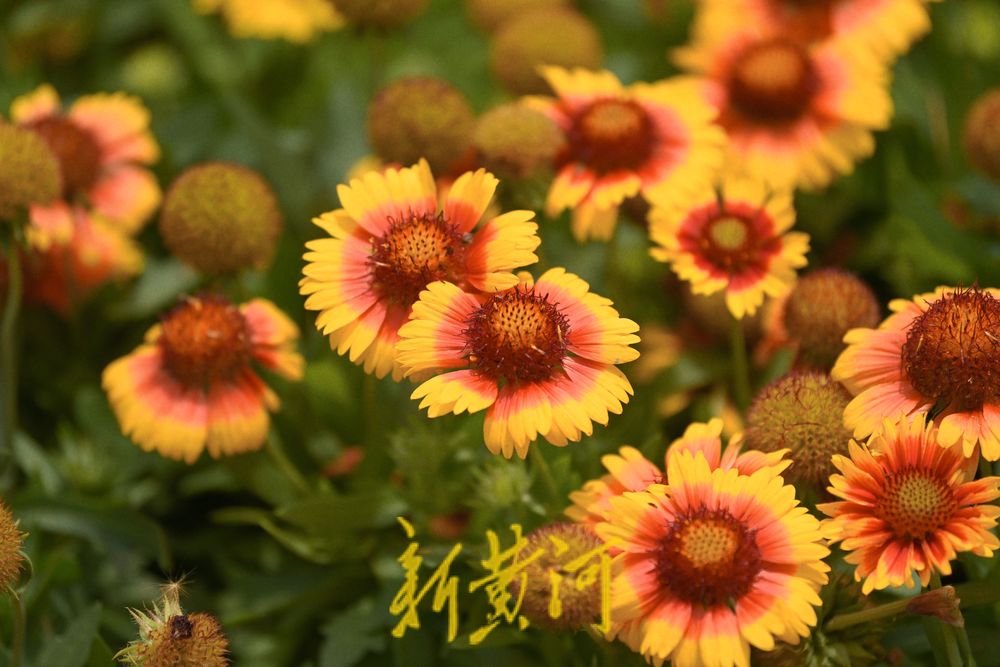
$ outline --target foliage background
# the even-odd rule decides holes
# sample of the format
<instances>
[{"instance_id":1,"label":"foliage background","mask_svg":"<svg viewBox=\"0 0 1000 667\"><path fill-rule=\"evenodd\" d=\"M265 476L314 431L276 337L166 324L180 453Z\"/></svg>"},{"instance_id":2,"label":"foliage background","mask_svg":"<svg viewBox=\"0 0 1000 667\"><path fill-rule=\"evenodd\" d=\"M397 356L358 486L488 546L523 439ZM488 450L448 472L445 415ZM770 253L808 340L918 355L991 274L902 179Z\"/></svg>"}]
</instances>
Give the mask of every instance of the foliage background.
<instances>
[{"instance_id":1,"label":"foliage background","mask_svg":"<svg viewBox=\"0 0 1000 667\"><path fill-rule=\"evenodd\" d=\"M223 285L236 299L258 294L274 300L300 324L308 369L301 385L270 379L285 403L272 426L286 458L265 451L188 467L141 451L121 436L98 383L105 364L135 347L143 332L178 295L199 289L199 278L165 253L154 223L143 234L149 268L133 285L108 288L68 321L41 310L29 310L24 321L21 389L23 430L13 454L21 483L8 499L27 532L34 574L27 592L30 667L103 666L135 633L125 608L149 605L164 579L187 576L186 609L218 614L230 638L235 665L251 667L349 667L353 665L550 665L643 664L621 647L600 646L588 637L498 629L482 647L469 648L464 637L486 617L485 599L463 594L460 639L446 647L443 619L424 610L421 629L392 640L388 603L402 581L396 558L406 545L394 517L410 516L431 565L460 537L466 546L456 572L467 582L479 575L484 531L517 522L529 528L559 517L568 492L601 472L599 457L625 443L637 444L653 461L688 422L716 414L728 372L725 342L706 335L685 348L677 364L641 385L624 414L583 442L561 450L536 444L553 475L543 476L537 462L495 460L481 444L481 416L428 421L407 398L409 386L375 381L330 351L296 293L304 241L317 235L309 218L337 206L335 187L366 150L365 108L378 84L417 72L446 78L464 92L480 113L506 98L488 72L489 40L474 27L458 0L436 0L412 25L386 36L343 29L306 46L230 38L218 18L196 16L185 0L2 0L0 8L4 60L0 107L43 82L52 82L67 100L89 92L121 89L143 96L164 155L155 170L165 188L181 169L205 159L233 160L259 170L274 185L286 216L285 232L271 270ZM799 226L814 237L810 266L841 265L859 272L886 302L944 284L1000 286L1000 188L969 171L961 150L961 122L976 94L1000 82L1000 2L967 0L933 6L934 30L896 65L893 86L896 114L892 129L879 135L877 154L821 195L798 196ZM569 237L566 220L542 220L544 265L565 265L615 301L624 317L685 328L692 324L666 267L650 260L642 228L623 223L614 243L577 246ZM691 4L668 0L661 15L651 16L640 0L580 0L606 41L606 65L625 81L658 79L673 73L665 52L686 40ZM980 606L968 614L969 633L981 665L1000 665L994 646L998 609ZM929 650L919 621L895 624L888 639L915 665L929 664ZM968 558L958 567L951 583L981 578L1000 586L998 561ZM366 458L352 475L331 477L323 469L348 446L363 445ZM697 388L691 406L666 420L656 410L664 397ZM757 386L787 369L787 357L754 374ZM0 625L9 637L11 614L2 604ZM466 533L448 534L456 519L469 520Z\"/></svg>"}]
</instances>

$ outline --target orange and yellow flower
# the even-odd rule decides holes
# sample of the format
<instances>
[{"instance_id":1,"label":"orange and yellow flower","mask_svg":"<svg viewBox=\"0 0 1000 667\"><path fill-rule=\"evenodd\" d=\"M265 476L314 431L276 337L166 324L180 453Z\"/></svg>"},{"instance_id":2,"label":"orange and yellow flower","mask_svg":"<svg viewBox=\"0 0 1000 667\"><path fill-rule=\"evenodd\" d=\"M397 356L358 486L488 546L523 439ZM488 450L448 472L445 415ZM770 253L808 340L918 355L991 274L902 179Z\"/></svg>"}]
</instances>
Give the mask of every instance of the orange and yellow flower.
<instances>
[{"instance_id":1,"label":"orange and yellow flower","mask_svg":"<svg viewBox=\"0 0 1000 667\"><path fill-rule=\"evenodd\" d=\"M620 414L633 389L616 364L635 360L639 353L629 346L639 341L636 323L619 317L610 300L591 293L587 282L559 267L546 272L534 284L527 282L487 295L469 294L450 282L432 282L414 305L411 319L399 330L398 361L408 374L448 370L425 381L411 394L431 416L485 410L484 440L491 452L525 457L530 444L539 436L558 446L592 434L594 421L606 426L610 413Z\"/></svg>"},{"instance_id":2,"label":"orange and yellow flower","mask_svg":"<svg viewBox=\"0 0 1000 667\"><path fill-rule=\"evenodd\" d=\"M599 479L587 481L581 489L570 494L571 506L564 512L571 520L593 526L608 519L608 513L611 509L611 498L619 496L628 491L641 491L653 484L665 482L665 473L633 447L623 446L618 453L603 456L601 461L608 473ZM724 451L722 445L723 419L714 418L708 422L690 424L681 437L673 441L667 449L665 467L669 465L669 458L686 451L693 455L700 451L708 462L711 469L736 470L741 474L748 475L769 466L780 474L791 462L783 459L785 451L766 453L753 450L742 451L742 434L732 435Z\"/></svg>"},{"instance_id":3,"label":"orange and yellow flower","mask_svg":"<svg viewBox=\"0 0 1000 667\"><path fill-rule=\"evenodd\" d=\"M59 161L63 179L63 202L89 209L126 234L135 234L159 206L162 191L148 167L159 158L159 147L149 130L149 113L138 99L121 93L85 95L76 100L65 113L61 111L61 103L57 92L50 85L42 85L34 91L16 99L11 106L12 122L38 132L49 144ZM45 234L34 231L33 244L43 248L50 242L67 242L72 235L72 226L68 224ZM44 211L44 206L32 208L32 219L36 210Z\"/></svg>"},{"instance_id":4,"label":"orange and yellow flower","mask_svg":"<svg viewBox=\"0 0 1000 667\"><path fill-rule=\"evenodd\" d=\"M808 234L788 231L796 221L791 190L768 187L763 181L728 175L713 186L709 184L685 197L661 202L656 200L649 216L651 240L658 246L651 251L654 258L670 263L673 270L679 277L689 282L695 294L709 295L724 290L727 308L737 318L754 314L767 296L778 297L788 293L796 281L795 269L805 266L809 242Z\"/></svg>"},{"instance_id":5,"label":"orange and yellow flower","mask_svg":"<svg viewBox=\"0 0 1000 667\"><path fill-rule=\"evenodd\" d=\"M844 500L818 505L819 509L832 518L824 520L823 533L848 551L845 561L856 565L855 580L863 582L864 594L891 586L912 586L914 572L924 586L929 584L933 573L951 574L951 562L958 552L968 552L987 557L1000 547L1000 541L992 531L1000 514L1000 507L989 503L1000 497L1000 477L986 477L970 482L976 468L975 463L963 456L960 446L939 447L934 423L926 423L923 414L893 422L887 420L881 432L863 445L850 441L850 458L836 454L832 460L841 474L831 475L829 492Z\"/></svg>"},{"instance_id":6,"label":"orange and yellow flower","mask_svg":"<svg viewBox=\"0 0 1000 667\"><path fill-rule=\"evenodd\" d=\"M304 359L294 350L299 331L293 322L270 302L259 298L237 307L217 295L185 299L146 334L145 342L130 354L111 363L104 371L102 383L123 432L147 452L154 450L167 457L193 463L206 448L213 458L257 449L265 443L269 428L269 412L279 408L279 400L252 368L252 362L289 379L301 379Z\"/></svg>"},{"instance_id":7,"label":"orange and yellow flower","mask_svg":"<svg viewBox=\"0 0 1000 667\"><path fill-rule=\"evenodd\" d=\"M597 525L598 535L619 552L613 563L612 600L613 634L657 665L669 659L674 667L697 667L705 665L749 667L750 645L767 651L774 648L776 639L795 644L818 622L814 607L822 604L817 592L827 580L828 566L822 561L830 552L822 543L819 522L795 501L794 487L785 484L775 468L766 466L747 476L734 469L713 468L702 451L683 450L667 458L666 484L612 498L607 521Z\"/></svg>"},{"instance_id":8,"label":"orange and yellow flower","mask_svg":"<svg viewBox=\"0 0 1000 667\"><path fill-rule=\"evenodd\" d=\"M804 2L797 0L701 0L693 30L700 39L720 39L748 24L763 26L768 30L807 44L828 40L835 40L848 44L853 48L865 48L887 62L910 48L911 44L929 31L931 24L924 0L823 0Z\"/></svg>"},{"instance_id":9,"label":"orange and yellow flower","mask_svg":"<svg viewBox=\"0 0 1000 667\"><path fill-rule=\"evenodd\" d=\"M676 59L682 66L707 78L699 94L718 110L718 122L725 130L729 140L726 162L732 169L779 185L818 189L830 183L836 175L850 173L856 161L870 155L874 149L873 131L888 127L892 109L886 65L869 52L834 39L807 45L760 26L744 25L720 39L703 39L677 52Z\"/></svg>"},{"instance_id":10,"label":"orange and yellow flower","mask_svg":"<svg viewBox=\"0 0 1000 667\"><path fill-rule=\"evenodd\" d=\"M322 33L340 28L345 22L330 0L192 0L195 10L204 14L215 12L221 13L232 35L239 38L283 39L295 43L308 43Z\"/></svg>"},{"instance_id":11,"label":"orange and yellow flower","mask_svg":"<svg viewBox=\"0 0 1000 667\"><path fill-rule=\"evenodd\" d=\"M543 73L557 98L531 97L524 102L545 113L554 120L566 135L566 147L557 161L557 175L548 193L546 211L551 217L571 208L573 234L579 240L593 239L608 240L614 232L620 204L626 199L641 194L647 198L657 192L668 194L708 182L722 163L724 138L713 123L715 112L699 95L699 82L690 78L679 78L652 83L637 83L625 88L612 73L545 67Z\"/></svg>"},{"instance_id":12,"label":"orange and yellow flower","mask_svg":"<svg viewBox=\"0 0 1000 667\"><path fill-rule=\"evenodd\" d=\"M935 292L916 295L912 300L898 299L888 304L892 313L877 329L861 328L849 330L843 339L848 345L830 372L833 378L843 383L854 397L845 410L845 422L858 439L878 431L885 419L894 420L901 416L935 411L938 424L937 441L945 447L961 442L965 456L971 456L978 444L984 457L992 462L1000 458L1000 290L939 287Z\"/></svg>"},{"instance_id":13,"label":"orange and yellow flower","mask_svg":"<svg viewBox=\"0 0 1000 667\"><path fill-rule=\"evenodd\" d=\"M61 202L54 205L34 210L31 229L43 236L51 232L61 237L69 229L69 239L29 249L25 258L25 296L30 301L41 303L62 314L67 314L99 288L109 282L125 280L141 273L144 267L144 257L140 246L131 238L121 232L99 215L79 206L72 206Z\"/></svg>"},{"instance_id":14,"label":"orange and yellow flower","mask_svg":"<svg viewBox=\"0 0 1000 667\"><path fill-rule=\"evenodd\" d=\"M331 346L380 378L391 372L395 380L403 377L402 367L394 360L398 331L410 315L411 307L425 288L436 281L449 281L465 289L491 293L515 286L519 279L510 271L538 261L534 251L540 243L531 211L513 211L492 217L477 228L494 195L498 180L483 169L461 175L439 202L438 189L425 160L412 167L370 172L337 189L343 207L313 219L330 237L307 242L305 274L299 285L308 309L320 311L315 326L330 337Z\"/></svg>"}]
</instances>

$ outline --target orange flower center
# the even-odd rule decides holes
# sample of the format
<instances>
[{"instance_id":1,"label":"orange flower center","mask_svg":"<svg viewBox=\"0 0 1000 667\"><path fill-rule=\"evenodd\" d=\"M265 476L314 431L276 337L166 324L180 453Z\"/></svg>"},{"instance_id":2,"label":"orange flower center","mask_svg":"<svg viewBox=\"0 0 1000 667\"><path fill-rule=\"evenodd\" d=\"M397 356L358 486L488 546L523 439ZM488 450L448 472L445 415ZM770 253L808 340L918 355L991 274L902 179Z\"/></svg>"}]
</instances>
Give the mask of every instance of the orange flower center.
<instances>
[{"instance_id":1,"label":"orange flower center","mask_svg":"<svg viewBox=\"0 0 1000 667\"><path fill-rule=\"evenodd\" d=\"M676 518L655 554L656 571L660 584L672 594L690 603L698 603L710 607L738 599L748 592L762 567L761 553L756 543L754 533L725 510L710 510L703 507L690 515Z\"/></svg>"},{"instance_id":2,"label":"orange flower center","mask_svg":"<svg viewBox=\"0 0 1000 667\"><path fill-rule=\"evenodd\" d=\"M950 520L958 506L951 488L946 482L927 471L910 468L888 476L884 490L876 505L875 513L888 524L899 538L923 539L939 529Z\"/></svg>"},{"instance_id":3,"label":"orange flower center","mask_svg":"<svg viewBox=\"0 0 1000 667\"><path fill-rule=\"evenodd\" d=\"M732 104L739 112L753 120L764 123L786 123L800 118L808 109L817 84L815 68L807 51L800 44L781 38L775 38L751 45L738 57L729 82L729 91Z\"/></svg>"},{"instance_id":4,"label":"orange flower center","mask_svg":"<svg viewBox=\"0 0 1000 667\"><path fill-rule=\"evenodd\" d=\"M498 381L517 385L547 380L560 368L567 353L565 338L569 331L568 319L544 296L535 293L533 288L518 287L492 295L471 317L465 333L468 341L469 361L477 371Z\"/></svg>"},{"instance_id":5,"label":"orange flower center","mask_svg":"<svg viewBox=\"0 0 1000 667\"><path fill-rule=\"evenodd\" d=\"M182 383L192 386L206 386L216 381L231 379L248 366L251 356L251 346L246 320L237 308L223 299L215 297L190 298L169 313L161 324L162 332L159 342L163 351L166 367Z\"/></svg>"},{"instance_id":6,"label":"orange flower center","mask_svg":"<svg viewBox=\"0 0 1000 667\"><path fill-rule=\"evenodd\" d=\"M780 21L783 27L783 34L804 43L819 41L831 35L833 31L833 5L839 0L773 0L772 15Z\"/></svg>"},{"instance_id":7,"label":"orange flower center","mask_svg":"<svg viewBox=\"0 0 1000 667\"><path fill-rule=\"evenodd\" d=\"M931 304L927 311L912 323L902 350L903 369L912 386L923 395L955 410L978 410L986 403L1000 403L1000 301L989 293L978 289L970 289L948 294Z\"/></svg>"},{"instance_id":8,"label":"orange flower center","mask_svg":"<svg viewBox=\"0 0 1000 667\"><path fill-rule=\"evenodd\" d=\"M638 104L628 100L604 99L593 102L577 115L568 134L569 161L582 162L600 173L605 173L623 169L634 170L644 164L651 154L654 140L652 122L647 111Z\"/></svg>"},{"instance_id":9,"label":"orange flower center","mask_svg":"<svg viewBox=\"0 0 1000 667\"><path fill-rule=\"evenodd\" d=\"M455 225L449 223L442 214L413 216L399 220L390 219L391 224L386 233L373 241L373 252L369 259L373 271L376 289L385 297L408 307L418 299L420 293L430 283L441 280L462 283L468 245L472 239L461 233Z\"/></svg>"},{"instance_id":10,"label":"orange flower center","mask_svg":"<svg viewBox=\"0 0 1000 667\"><path fill-rule=\"evenodd\" d=\"M28 127L42 136L59 161L63 180L63 194L67 197L87 189L97 181L101 163L101 153L99 145L91 132L77 125L66 117L46 117L30 123Z\"/></svg>"}]
</instances>

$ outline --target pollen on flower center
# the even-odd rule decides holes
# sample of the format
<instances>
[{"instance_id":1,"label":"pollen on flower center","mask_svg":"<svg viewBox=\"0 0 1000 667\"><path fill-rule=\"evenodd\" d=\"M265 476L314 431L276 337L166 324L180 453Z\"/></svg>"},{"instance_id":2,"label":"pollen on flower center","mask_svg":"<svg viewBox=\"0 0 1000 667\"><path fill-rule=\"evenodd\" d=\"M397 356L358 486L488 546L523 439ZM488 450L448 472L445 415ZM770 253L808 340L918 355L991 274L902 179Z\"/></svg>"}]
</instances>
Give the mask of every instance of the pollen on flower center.
<instances>
[{"instance_id":1,"label":"pollen on flower center","mask_svg":"<svg viewBox=\"0 0 1000 667\"><path fill-rule=\"evenodd\" d=\"M237 308L223 299L215 297L190 298L166 316L161 325L162 333L159 339L167 369L182 383L194 386L204 386L214 381L230 379L250 363L251 347L246 320Z\"/></svg>"},{"instance_id":2,"label":"pollen on flower center","mask_svg":"<svg viewBox=\"0 0 1000 667\"><path fill-rule=\"evenodd\" d=\"M801 45L780 38L776 38L749 46L739 57L731 76L729 89L732 102L737 110L756 121L781 123L797 119L809 106L816 84L816 73L809 55Z\"/></svg>"},{"instance_id":3,"label":"pollen on flower center","mask_svg":"<svg viewBox=\"0 0 1000 667\"><path fill-rule=\"evenodd\" d=\"M623 169L635 169L648 159L653 141L653 125L648 112L635 102L625 100L605 99L594 102L577 116L569 133L569 151L571 160L582 162L602 173Z\"/></svg>"},{"instance_id":4,"label":"pollen on flower center","mask_svg":"<svg viewBox=\"0 0 1000 667\"><path fill-rule=\"evenodd\" d=\"M64 195L68 196L90 187L97 179L101 161L100 147L91 132L79 126L69 119L61 117L45 117L26 126L43 137L59 161L62 174Z\"/></svg>"},{"instance_id":5,"label":"pollen on flower center","mask_svg":"<svg viewBox=\"0 0 1000 667\"><path fill-rule=\"evenodd\" d=\"M369 259L374 275L376 288L388 298L409 306L417 300L421 291L430 283L442 280L456 280L465 264L468 241L455 225L449 223L442 213L432 216L426 215L412 216L399 220L392 220L389 229L381 236L373 241L373 252Z\"/></svg>"},{"instance_id":6,"label":"pollen on flower center","mask_svg":"<svg viewBox=\"0 0 1000 667\"><path fill-rule=\"evenodd\" d=\"M740 598L749 590L762 567L761 552L755 541L755 535L725 510L709 510L703 507L695 512L677 519L655 553L656 573L660 584L682 600L710 607Z\"/></svg>"},{"instance_id":7,"label":"pollen on flower center","mask_svg":"<svg viewBox=\"0 0 1000 667\"><path fill-rule=\"evenodd\" d=\"M886 487L878 501L875 510L876 514L889 524L898 537L906 537L920 539L937 530L948 522L959 505L946 481L932 477L929 472L910 469L893 475L887 480Z\"/></svg>"},{"instance_id":8,"label":"pollen on flower center","mask_svg":"<svg viewBox=\"0 0 1000 667\"><path fill-rule=\"evenodd\" d=\"M547 297L536 293L532 288L519 287L494 294L471 316L468 329L464 332L468 341L469 359L475 369L493 379L515 384L537 382L550 378L560 367L567 353L566 336L569 330L568 319Z\"/></svg>"},{"instance_id":9,"label":"pollen on flower center","mask_svg":"<svg viewBox=\"0 0 1000 667\"><path fill-rule=\"evenodd\" d=\"M1000 401L1000 301L990 293L975 288L948 294L931 304L927 311L912 323L902 350L903 369L913 387L923 395L957 410L979 409L984 403Z\"/></svg>"}]
</instances>

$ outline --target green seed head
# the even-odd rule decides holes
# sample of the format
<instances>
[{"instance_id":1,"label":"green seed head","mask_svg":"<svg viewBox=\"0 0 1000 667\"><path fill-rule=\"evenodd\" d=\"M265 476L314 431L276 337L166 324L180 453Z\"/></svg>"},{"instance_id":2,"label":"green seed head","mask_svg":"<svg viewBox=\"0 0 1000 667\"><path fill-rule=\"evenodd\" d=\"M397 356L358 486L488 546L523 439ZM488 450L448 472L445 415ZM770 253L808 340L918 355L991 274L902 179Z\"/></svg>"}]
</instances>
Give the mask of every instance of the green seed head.
<instances>
[{"instance_id":1,"label":"green seed head","mask_svg":"<svg viewBox=\"0 0 1000 667\"><path fill-rule=\"evenodd\" d=\"M484 166L503 179L522 179L529 178L547 170L551 165L564 144L564 137L555 123L542 113L519 104L511 103L499 106L484 114L477 122L473 141Z\"/></svg>"},{"instance_id":2,"label":"green seed head","mask_svg":"<svg viewBox=\"0 0 1000 667\"><path fill-rule=\"evenodd\" d=\"M367 128L369 139L374 149L383 160L404 165L414 164L425 157L435 173L446 173L470 147L475 120L474 114L465 96L447 82L431 77L410 77L395 81L379 91L368 108Z\"/></svg>"},{"instance_id":3,"label":"green seed head","mask_svg":"<svg viewBox=\"0 0 1000 667\"><path fill-rule=\"evenodd\" d=\"M334 7L349 21L358 25L380 29L390 29L395 28L411 21L426 9L429 0L332 0Z\"/></svg>"},{"instance_id":4,"label":"green seed head","mask_svg":"<svg viewBox=\"0 0 1000 667\"><path fill-rule=\"evenodd\" d=\"M484 30L492 32L505 22L528 11L538 8L547 7L563 7L569 5L569 0L466 0L467 9L474 22Z\"/></svg>"},{"instance_id":5,"label":"green seed head","mask_svg":"<svg viewBox=\"0 0 1000 667\"><path fill-rule=\"evenodd\" d=\"M252 267L261 269L270 262L282 225L282 218L277 201L270 187L257 172L236 164L213 162L190 167L176 179L167 194L160 219L160 230L167 246L178 258L205 273L218 274Z\"/></svg>"},{"instance_id":6,"label":"green seed head","mask_svg":"<svg viewBox=\"0 0 1000 667\"><path fill-rule=\"evenodd\" d=\"M763 389L754 399L747 416L746 448L769 452L789 448L793 463L783 475L793 483L821 493L826 486L831 473L836 472L830 458L835 454L846 454L851 433L843 424L843 412L851 397L845 389L826 374L812 371L798 371L780 378Z\"/></svg>"},{"instance_id":7,"label":"green seed head","mask_svg":"<svg viewBox=\"0 0 1000 667\"><path fill-rule=\"evenodd\" d=\"M548 85L538 72L540 65L555 65L565 67L599 68L603 61L603 47L599 33L590 21L572 9L559 7L536 9L519 14L501 25L494 37L491 50L491 66L494 73L508 91L514 94L538 94L550 92Z\"/></svg>"},{"instance_id":8,"label":"green seed head","mask_svg":"<svg viewBox=\"0 0 1000 667\"><path fill-rule=\"evenodd\" d=\"M994 180L1000 181L1000 87L985 93L974 103L965 120L964 135L964 144L967 158L973 166Z\"/></svg>"},{"instance_id":9,"label":"green seed head","mask_svg":"<svg viewBox=\"0 0 1000 667\"><path fill-rule=\"evenodd\" d=\"M832 367L837 357L844 349L843 337L848 330L858 327L876 327L880 320L880 306L872 290L854 274L836 268L828 268L814 271L801 278L790 295L785 308L784 321L789 337L799 345L799 362L807 366L825 370Z\"/></svg>"},{"instance_id":10,"label":"green seed head","mask_svg":"<svg viewBox=\"0 0 1000 667\"><path fill-rule=\"evenodd\" d=\"M536 626L553 629L576 630L598 621L601 611L600 552L595 552L592 558L580 558L599 548L603 544L590 527L583 524L560 522L539 527L527 536L527 542L519 553L519 561L529 560L535 553L542 553L525 567L523 580L515 579L511 584L511 594L517 597L521 592L521 584L525 585L521 613Z\"/></svg>"},{"instance_id":11,"label":"green seed head","mask_svg":"<svg viewBox=\"0 0 1000 667\"><path fill-rule=\"evenodd\" d=\"M13 220L25 211L31 204L47 204L59 196L62 188L59 162L45 140L33 131L10 125L0 124L0 216L0 220Z\"/></svg>"}]
</instances>

